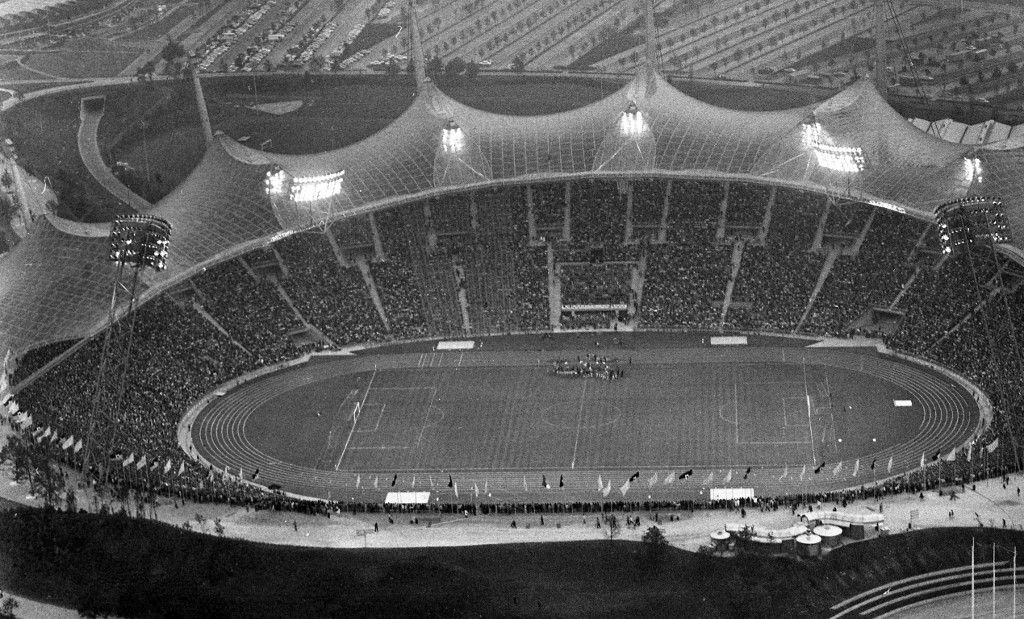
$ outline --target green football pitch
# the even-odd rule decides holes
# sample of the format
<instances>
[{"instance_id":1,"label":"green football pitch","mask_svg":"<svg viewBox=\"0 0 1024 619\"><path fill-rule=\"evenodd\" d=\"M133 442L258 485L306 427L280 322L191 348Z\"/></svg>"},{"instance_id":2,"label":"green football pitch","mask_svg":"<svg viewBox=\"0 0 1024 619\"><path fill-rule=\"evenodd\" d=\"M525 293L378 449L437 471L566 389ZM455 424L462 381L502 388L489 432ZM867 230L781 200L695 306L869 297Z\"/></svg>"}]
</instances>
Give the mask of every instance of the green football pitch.
<instances>
[{"instance_id":1,"label":"green football pitch","mask_svg":"<svg viewBox=\"0 0 1024 619\"><path fill-rule=\"evenodd\" d=\"M600 500L636 496L696 498L715 487L751 488L759 495L817 491L871 483L891 475L917 467L922 454L946 453L972 436L978 426L978 406L967 391L939 373L864 349L729 347L640 349L600 351L625 372L620 380L555 376L552 367L554 360L584 358L589 351L497 351L374 353L321 359L241 384L201 410L191 434L199 453L213 465L233 473L260 470L259 484L279 484L284 490L309 496L374 500L388 491L430 491L443 500L464 500L467 493L478 500Z\"/></svg>"}]
</instances>

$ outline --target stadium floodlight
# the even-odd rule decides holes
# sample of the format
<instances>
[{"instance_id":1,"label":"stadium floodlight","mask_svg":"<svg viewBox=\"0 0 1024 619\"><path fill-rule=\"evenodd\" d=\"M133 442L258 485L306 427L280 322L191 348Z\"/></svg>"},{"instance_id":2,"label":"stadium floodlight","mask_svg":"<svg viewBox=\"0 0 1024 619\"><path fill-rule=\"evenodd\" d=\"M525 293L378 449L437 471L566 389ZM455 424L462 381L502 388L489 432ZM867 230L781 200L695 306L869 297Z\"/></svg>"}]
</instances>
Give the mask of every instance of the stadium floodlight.
<instances>
[{"instance_id":1,"label":"stadium floodlight","mask_svg":"<svg viewBox=\"0 0 1024 619\"><path fill-rule=\"evenodd\" d=\"M619 125L621 133L625 136L630 137L638 137L646 131L647 127L642 114L634 102L631 101L621 116Z\"/></svg>"},{"instance_id":2,"label":"stadium floodlight","mask_svg":"<svg viewBox=\"0 0 1024 619\"><path fill-rule=\"evenodd\" d=\"M841 172L855 173L865 170L865 160L862 149L858 147L839 146L817 121L803 124L803 144L815 153L818 164L822 167Z\"/></svg>"},{"instance_id":3,"label":"stadium floodlight","mask_svg":"<svg viewBox=\"0 0 1024 619\"><path fill-rule=\"evenodd\" d=\"M968 185L975 183L973 182L982 183L983 181L983 172L982 163L980 159L976 157L964 157L964 170Z\"/></svg>"},{"instance_id":4,"label":"stadium floodlight","mask_svg":"<svg viewBox=\"0 0 1024 619\"><path fill-rule=\"evenodd\" d=\"M157 217L144 215L134 215L117 219L113 222L109 242L109 256L110 261L126 266L139 268L148 267L156 271L165 270L171 226L167 221Z\"/></svg>"},{"instance_id":5,"label":"stadium floodlight","mask_svg":"<svg viewBox=\"0 0 1024 619\"><path fill-rule=\"evenodd\" d=\"M463 130L456 124L454 120L448 120L442 132L442 146L445 152L450 153L457 153L462 151L465 139Z\"/></svg>"},{"instance_id":6,"label":"stadium floodlight","mask_svg":"<svg viewBox=\"0 0 1024 619\"><path fill-rule=\"evenodd\" d=\"M287 174L281 167L276 166L266 173L265 187L267 195L274 196L285 195L288 178Z\"/></svg>"},{"instance_id":7,"label":"stadium floodlight","mask_svg":"<svg viewBox=\"0 0 1024 619\"><path fill-rule=\"evenodd\" d=\"M290 198L295 202L309 202L326 199L341 194L345 170L323 175L304 177L292 177L290 189Z\"/></svg>"},{"instance_id":8,"label":"stadium floodlight","mask_svg":"<svg viewBox=\"0 0 1024 619\"><path fill-rule=\"evenodd\" d=\"M962 247L978 243L988 243L995 244L1012 242L1008 220L1001 199L987 196L971 196L940 206L937 210L937 216L939 235L943 253L949 254Z\"/></svg>"}]
</instances>

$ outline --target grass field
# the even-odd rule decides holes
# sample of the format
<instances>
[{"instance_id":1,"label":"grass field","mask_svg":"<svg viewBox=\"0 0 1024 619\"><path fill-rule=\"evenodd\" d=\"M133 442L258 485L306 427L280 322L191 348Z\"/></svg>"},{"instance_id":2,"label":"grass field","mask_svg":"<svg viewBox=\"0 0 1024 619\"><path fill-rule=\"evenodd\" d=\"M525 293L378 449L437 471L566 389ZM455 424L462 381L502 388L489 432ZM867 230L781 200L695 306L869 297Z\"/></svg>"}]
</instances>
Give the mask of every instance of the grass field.
<instances>
[{"instance_id":1,"label":"grass field","mask_svg":"<svg viewBox=\"0 0 1024 619\"><path fill-rule=\"evenodd\" d=\"M192 429L199 451L219 467L261 469L261 477L296 493L323 496L332 493L381 491L381 479L401 490L424 488L447 492L448 474L465 488L485 488L495 497L526 497L562 480L561 492L578 500L599 500L598 482L613 482L619 496L624 480L639 470L641 477L632 481L646 494L691 496L712 485L754 487L761 493L805 492L807 488L844 487L871 480L870 462L894 460L894 473L914 467L921 453L951 448L971 435L977 423L977 410L969 396L933 374L865 352L763 348L724 351L707 348L612 352L627 375L615 381L554 376L550 365L555 356L534 351L376 354L353 360L331 360L306 365L249 383L212 404L197 419ZM695 468L694 477L677 483L679 473ZM912 407L894 407L895 400L910 400ZM829 463L826 471L812 472L821 462ZM564 356L574 361L579 349Z\"/></svg>"},{"instance_id":2,"label":"grass field","mask_svg":"<svg viewBox=\"0 0 1024 619\"><path fill-rule=\"evenodd\" d=\"M1000 560L1010 560L1011 548L1024 543L1020 531L989 529L934 529L884 537L843 547L818 560L744 555L729 559L668 548L655 557L641 544L619 541L492 545L444 548L351 550L274 546L193 533L144 519L26 510L0 513L0 585L6 590L78 609L91 616L342 617L364 616L417 617L563 616L726 617L827 617L830 606L859 592L909 576L970 563L972 540L985 550L998 543Z\"/></svg>"}]
</instances>

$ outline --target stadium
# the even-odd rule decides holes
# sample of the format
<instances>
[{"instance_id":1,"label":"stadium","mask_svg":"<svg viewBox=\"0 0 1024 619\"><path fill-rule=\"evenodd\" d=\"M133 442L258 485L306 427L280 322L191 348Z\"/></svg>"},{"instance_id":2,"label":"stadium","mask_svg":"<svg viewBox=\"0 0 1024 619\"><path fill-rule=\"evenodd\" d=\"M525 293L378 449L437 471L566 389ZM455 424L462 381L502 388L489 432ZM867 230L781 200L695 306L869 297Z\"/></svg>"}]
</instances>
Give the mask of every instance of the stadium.
<instances>
[{"instance_id":1,"label":"stadium","mask_svg":"<svg viewBox=\"0 0 1024 619\"><path fill-rule=\"evenodd\" d=\"M595 512L793 505L861 499L891 492L937 491L1020 470L1024 318L1024 184L1020 149L950 142L916 127L889 104L872 75L858 79L819 102L770 111L740 111L687 95L662 74L652 42L630 79L584 105L543 115L499 113L463 104L426 76L416 20L410 21L414 98L387 126L343 147L307 154L274 152L213 129L202 89L215 81L192 72L183 87L194 93L204 143L198 163L159 200L147 201L105 169L90 173L121 200L117 220L76 220L58 207L34 211L29 232L0 261L0 349L8 351L3 397L11 422L32 450L80 475L85 488L109 486L142 497L325 512L399 510L422 514ZM84 154L103 117L117 117L124 94L75 91L79 151ZM62 492L39 482L48 505Z\"/></svg>"}]
</instances>

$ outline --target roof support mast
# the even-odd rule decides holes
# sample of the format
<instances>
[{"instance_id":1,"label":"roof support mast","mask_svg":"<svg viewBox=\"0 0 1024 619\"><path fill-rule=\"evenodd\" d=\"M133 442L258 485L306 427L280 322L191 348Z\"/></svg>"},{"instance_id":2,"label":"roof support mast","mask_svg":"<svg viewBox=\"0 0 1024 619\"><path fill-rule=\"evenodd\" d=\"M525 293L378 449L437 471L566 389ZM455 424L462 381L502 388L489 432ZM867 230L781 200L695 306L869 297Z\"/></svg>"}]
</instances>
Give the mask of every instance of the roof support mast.
<instances>
[{"instance_id":1,"label":"roof support mast","mask_svg":"<svg viewBox=\"0 0 1024 619\"><path fill-rule=\"evenodd\" d=\"M192 77L195 95L201 123L206 144L212 143L214 138L210 119L199 75L199 71L197 67L192 67Z\"/></svg>"},{"instance_id":2,"label":"roof support mast","mask_svg":"<svg viewBox=\"0 0 1024 619\"><path fill-rule=\"evenodd\" d=\"M884 98L888 95L887 55L887 0L875 0L875 58L874 81L877 90Z\"/></svg>"},{"instance_id":3,"label":"roof support mast","mask_svg":"<svg viewBox=\"0 0 1024 619\"><path fill-rule=\"evenodd\" d=\"M411 54L414 67L414 71L417 93L421 92L428 81L425 72L425 60L420 33L418 27L414 2L410 0L408 7L408 13L410 25L411 47Z\"/></svg>"},{"instance_id":4,"label":"roof support mast","mask_svg":"<svg viewBox=\"0 0 1024 619\"><path fill-rule=\"evenodd\" d=\"M657 58L657 48L655 18L654 6L655 0L639 0L643 6L645 13L645 60L649 71L656 72L658 67Z\"/></svg>"}]
</instances>

